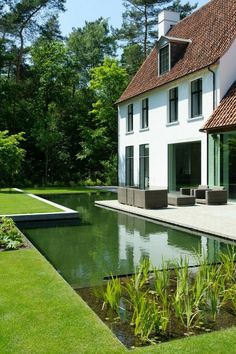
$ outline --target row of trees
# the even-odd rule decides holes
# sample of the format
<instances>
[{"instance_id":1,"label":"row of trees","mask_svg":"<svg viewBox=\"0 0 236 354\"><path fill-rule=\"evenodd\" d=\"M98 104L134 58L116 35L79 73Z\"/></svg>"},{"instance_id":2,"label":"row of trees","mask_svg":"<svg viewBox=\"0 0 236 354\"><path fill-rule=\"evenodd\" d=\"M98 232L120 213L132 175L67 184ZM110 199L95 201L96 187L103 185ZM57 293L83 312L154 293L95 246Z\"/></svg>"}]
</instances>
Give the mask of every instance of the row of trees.
<instances>
[{"instance_id":1,"label":"row of trees","mask_svg":"<svg viewBox=\"0 0 236 354\"><path fill-rule=\"evenodd\" d=\"M65 0L0 0L0 131L6 131L14 135L24 131L24 141L20 134L21 146L25 151L25 160L20 175L21 182L37 184L78 182L84 179L98 180L115 184L117 159L117 112L114 104L150 50L156 37L155 27L157 13L164 7L177 9L184 16L194 9L189 3L181 5L180 0L171 1L167 0L124 0L123 26L118 30L109 26L108 20L101 18L93 22L86 22L83 28L75 28L67 38L63 38L58 21L58 13L65 10ZM121 58L117 57L117 48L122 48Z\"/></svg>"}]
</instances>

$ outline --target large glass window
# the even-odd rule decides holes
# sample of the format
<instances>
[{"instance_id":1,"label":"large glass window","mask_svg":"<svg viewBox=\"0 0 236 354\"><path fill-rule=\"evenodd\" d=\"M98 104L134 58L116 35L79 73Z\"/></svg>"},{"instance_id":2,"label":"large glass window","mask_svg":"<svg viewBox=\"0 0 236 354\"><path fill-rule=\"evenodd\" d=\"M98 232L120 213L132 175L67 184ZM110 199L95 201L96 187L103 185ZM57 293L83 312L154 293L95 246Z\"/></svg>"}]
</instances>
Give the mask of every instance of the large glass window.
<instances>
[{"instance_id":1,"label":"large glass window","mask_svg":"<svg viewBox=\"0 0 236 354\"><path fill-rule=\"evenodd\" d=\"M132 132L133 130L133 104L129 104L128 107L128 112L127 127L127 132Z\"/></svg>"},{"instance_id":2,"label":"large glass window","mask_svg":"<svg viewBox=\"0 0 236 354\"><path fill-rule=\"evenodd\" d=\"M141 129L143 129L148 128L149 122L149 102L147 97L146 99L142 100L142 107L141 124Z\"/></svg>"},{"instance_id":3,"label":"large glass window","mask_svg":"<svg viewBox=\"0 0 236 354\"><path fill-rule=\"evenodd\" d=\"M196 186L201 184L201 142L190 142L188 143L182 143L172 144L168 145L168 168L169 190L174 191L178 190L182 187Z\"/></svg>"},{"instance_id":4,"label":"large glass window","mask_svg":"<svg viewBox=\"0 0 236 354\"><path fill-rule=\"evenodd\" d=\"M208 162L208 166L209 186L224 186L228 190L230 199L236 199L236 131L230 131L232 132L209 134L208 152L209 156Z\"/></svg>"},{"instance_id":5,"label":"large glass window","mask_svg":"<svg viewBox=\"0 0 236 354\"><path fill-rule=\"evenodd\" d=\"M140 155L139 164L139 186L141 189L145 189L149 187L149 144L144 144L139 146L139 157Z\"/></svg>"},{"instance_id":6,"label":"large glass window","mask_svg":"<svg viewBox=\"0 0 236 354\"><path fill-rule=\"evenodd\" d=\"M191 118L197 117L202 115L202 79L198 79L191 82Z\"/></svg>"},{"instance_id":7,"label":"large glass window","mask_svg":"<svg viewBox=\"0 0 236 354\"><path fill-rule=\"evenodd\" d=\"M160 48L159 53L159 74L161 75L168 71L169 71L170 68L168 67L170 66L169 61L169 45L164 46L166 47Z\"/></svg>"},{"instance_id":8,"label":"large glass window","mask_svg":"<svg viewBox=\"0 0 236 354\"><path fill-rule=\"evenodd\" d=\"M170 90L169 91L169 115L168 122L170 123L178 121L178 89L177 87Z\"/></svg>"},{"instance_id":9,"label":"large glass window","mask_svg":"<svg viewBox=\"0 0 236 354\"><path fill-rule=\"evenodd\" d=\"M133 186L134 184L134 147L132 146L127 146L125 150L125 182L126 186Z\"/></svg>"}]
</instances>

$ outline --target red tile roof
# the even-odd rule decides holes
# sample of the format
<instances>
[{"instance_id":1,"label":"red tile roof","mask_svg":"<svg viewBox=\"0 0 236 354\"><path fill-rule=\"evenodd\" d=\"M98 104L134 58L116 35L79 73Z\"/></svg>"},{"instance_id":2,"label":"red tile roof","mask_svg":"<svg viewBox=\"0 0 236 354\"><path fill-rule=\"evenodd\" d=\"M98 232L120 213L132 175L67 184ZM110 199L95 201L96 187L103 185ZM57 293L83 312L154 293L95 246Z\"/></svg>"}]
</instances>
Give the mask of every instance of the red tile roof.
<instances>
[{"instance_id":1,"label":"red tile roof","mask_svg":"<svg viewBox=\"0 0 236 354\"><path fill-rule=\"evenodd\" d=\"M129 85L120 98L117 103L124 101L177 79L184 76L197 71L210 65L217 62L229 48L236 36L236 0L212 0L204 6L174 26L168 33L168 37L175 37L180 38L189 39L193 42L188 45L184 56L173 66L169 72L161 76L158 76L158 70L157 49L154 48L134 77Z\"/></svg>"},{"instance_id":2,"label":"red tile roof","mask_svg":"<svg viewBox=\"0 0 236 354\"><path fill-rule=\"evenodd\" d=\"M235 130L236 128L236 81L235 81L221 102L207 122L205 124L201 130L202 131L210 131L208 132L218 131Z\"/></svg>"}]
</instances>

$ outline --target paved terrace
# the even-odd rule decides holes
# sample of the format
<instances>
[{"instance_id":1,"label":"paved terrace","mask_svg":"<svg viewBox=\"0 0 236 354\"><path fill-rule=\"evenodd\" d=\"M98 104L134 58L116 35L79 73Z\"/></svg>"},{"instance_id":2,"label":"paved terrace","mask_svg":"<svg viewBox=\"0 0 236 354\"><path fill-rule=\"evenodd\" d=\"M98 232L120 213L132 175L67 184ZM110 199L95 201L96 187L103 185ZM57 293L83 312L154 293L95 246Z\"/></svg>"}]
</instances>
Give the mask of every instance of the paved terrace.
<instances>
[{"instance_id":1,"label":"paved terrace","mask_svg":"<svg viewBox=\"0 0 236 354\"><path fill-rule=\"evenodd\" d=\"M169 206L166 208L153 210L146 209L142 209L135 207L121 204L116 200L108 200L106 201L97 201L94 203L98 206L105 207L115 210L124 212L143 217L151 221L162 222L172 225L185 228L203 233L205 233L229 239L236 240L236 203L229 203L226 205L209 206L205 205L200 205L181 207Z\"/></svg>"}]
</instances>

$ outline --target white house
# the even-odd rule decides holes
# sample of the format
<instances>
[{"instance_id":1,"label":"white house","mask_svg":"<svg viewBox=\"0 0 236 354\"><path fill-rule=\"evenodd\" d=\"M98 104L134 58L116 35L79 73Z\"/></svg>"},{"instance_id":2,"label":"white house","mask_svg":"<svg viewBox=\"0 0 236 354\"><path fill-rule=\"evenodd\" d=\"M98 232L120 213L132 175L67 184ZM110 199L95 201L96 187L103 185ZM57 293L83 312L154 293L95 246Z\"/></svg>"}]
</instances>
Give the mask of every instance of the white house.
<instances>
[{"instance_id":1,"label":"white house","mask_svg":"<svg viewBox=\"0 0 236 354\"><path fill-rule=\"evenodd\" d=\"M229 189L231 197L236 196L236 88L234 84L236 80L236 0L212 0L204 6L185 19L179 22L179 14L167 10L160 13L158 21L159 36L156 45L118 101L119 113L119 184L144 188L159 186L164 186L171 190L177 190L182 186L190 186L199 184L224 185ZM229 108L225 115L225 107Z\"/></svg>"}]
</instances>

